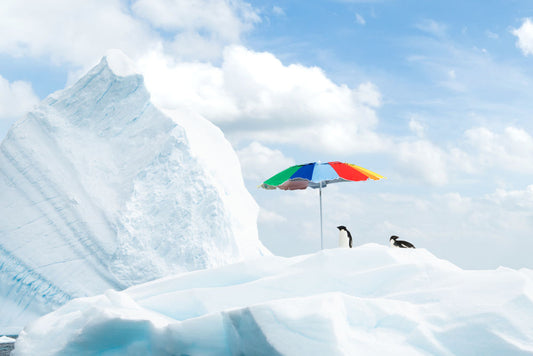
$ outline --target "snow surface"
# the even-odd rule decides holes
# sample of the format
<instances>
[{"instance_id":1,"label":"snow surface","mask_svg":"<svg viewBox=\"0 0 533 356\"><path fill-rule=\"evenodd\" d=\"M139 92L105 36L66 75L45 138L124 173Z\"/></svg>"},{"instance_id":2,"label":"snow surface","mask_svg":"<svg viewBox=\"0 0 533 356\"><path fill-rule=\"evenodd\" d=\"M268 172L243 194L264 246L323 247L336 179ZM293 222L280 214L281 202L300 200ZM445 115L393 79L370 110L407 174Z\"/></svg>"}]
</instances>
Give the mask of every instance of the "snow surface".
<instances>
[{"instance_id":1,"label":"snow surface","mask_svg":"<svg viewBox=\"0 0 533 356\"><path fill-rule=\"evenodd\" d=\"M143 80L130 60L119 52L113 51L73 86L48 96L33 112L13 125L0 147L0 332L16 334L27 322L56 308L73 298L98 294L110 288L119 290L132 285L175 273L220 266L269 253L258 240L257 223L258 206L244 186L237 156L220 130L203 118L187 113L163 112L153 105Z\"/></svg>"},{"instance_id":2,"label":"snow surface","mask_svg":"<svg viewBox=\"0 0 533 356\"><path fill-rule=\"evenodd\" d=\"M533 271L527 269L463 270L447 261L439 259L424 249L395 249L374 243L353 248L325 250L314 254L289 258L270 256L213 269L186 273L153 281L118 292L110 290L99 296L76 299L26 327L17 340L14 355L149 355L461 355L532 355L533 348Z\"/></svg>"},{"instance_id":3,"label":"snow surface","mask_svg":"<svg viewBox=\"0 0 533 356\"><path fill-rule=\"evenodd\" d=\"M3 335L5 336L0 336L0 343L13 343L17 340L15 339L10 337Z\"/></svg>"}]
</instances>

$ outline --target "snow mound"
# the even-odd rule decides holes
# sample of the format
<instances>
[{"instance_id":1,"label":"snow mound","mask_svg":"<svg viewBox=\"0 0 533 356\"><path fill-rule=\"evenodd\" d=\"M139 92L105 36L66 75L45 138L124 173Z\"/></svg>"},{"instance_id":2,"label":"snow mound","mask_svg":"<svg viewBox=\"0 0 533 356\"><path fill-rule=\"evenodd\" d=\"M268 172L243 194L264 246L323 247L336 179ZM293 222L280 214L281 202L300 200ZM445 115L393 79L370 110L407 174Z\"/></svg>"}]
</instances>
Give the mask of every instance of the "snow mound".
<instances>
[{"instance_id":1,"label":"snow mound","mask_svg":"<svg viewBox=\"0 0 533 356\"><path fill-rule=\"evenodd\" d=\"M160 279L119 292L110 290L101 295L74 300L28 326L17 339L15 355L52 354L147 355L390 355L524 355L533 353L533 271L505 269L468 271L437 258L423 249L393 249L375 244L368 244L352 249L325 250L315 254L290 258L268 256L215 269L192 272Z\"/></svg>"},{"instance_id":2,"label":"snow mound","mask_svg":"<svg viewBox=\"0 0 533 356\"><path fill-rule=\"evenodd\" d=\"M70 88L52 94L33 111L14 125L0 146L0 331L15 334L29 321L52 310L73 298L98 294L110 288L120 289L170 274L220 266L269 253L259 242L256 225L258 206L244 186L237 156L220 130L201 117L172 112L165 113L153 105L141 75L137 74L130 60L119 52L113 52Z\"/></svg>"}]
</instances>

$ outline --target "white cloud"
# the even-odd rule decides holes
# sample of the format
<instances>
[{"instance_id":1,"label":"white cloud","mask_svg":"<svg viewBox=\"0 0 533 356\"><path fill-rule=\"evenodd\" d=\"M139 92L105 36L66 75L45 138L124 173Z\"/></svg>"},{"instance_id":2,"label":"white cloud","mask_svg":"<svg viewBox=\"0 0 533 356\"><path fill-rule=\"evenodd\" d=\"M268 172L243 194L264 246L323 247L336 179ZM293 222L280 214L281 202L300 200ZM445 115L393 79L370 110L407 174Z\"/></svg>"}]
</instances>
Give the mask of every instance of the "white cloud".
<instances>
[{"instance_id":1,"label":"white cloud","mask_svg":"<svg viewBox=\"0 0 533 356\"><path fill-rule=\"evenodd\" d=\"M532 211L533 207L533 185L529 185L523 190L513 190L497 189L494 193L489 195L488 198L491 201L506 208L506 210L521 211L528 214Z\"/></svg>"},{"instance_id":2,"label":"white cloud","mask_svg":"<svg viewBox=\"0 0 533 356\"><path fill-rule=\"evenodd\" d=\"M280 150L273 150L255 141L246 147L237 151L242 167L244 178L251 180L256 181L258 185L271 176L295 164L294 160L285 156Z\"/></svg>"},{"instance_id":3,"label":"white cloud","mask_svg":"<svg viewBox=\"0 0 533 356\"><path fill-rule=\"evenodd\" d=\"M445 37L447 32L447 26L444 24L436 21L432 19L425 19L415 24L415 27L420 30L427 33L440 38Z\"/></svg>"},{"instance_id":4,"label":"white cloud","mask_svg":"<svg viewBox=\"0 0 533 356\"><path fill-rule=\"evenodd\" d=\"M91 65L103 55L108 48L120 48L131 57L135 57L158 44L158 37L150 30L149 26L131 16L120 0L89 0L71 1L67 0L37 1L23 0L19 1L0 1L0 52L13 56L48 57L57 62L65 62L81 66Z\"/></svg>"},{"instance_id":5,"label":"white cloud","mask_svg":"<svg viewBox=\"0 0 533 356\"><path fill-rule=\"evenodd\" d=\"M240 1L200 0L138 0L133 2L132 9L137 16L147 19L154 27L160 28L165 30L184 31L186 32L203 30L209 32L211 35L216 36L231 42L238 41L242 32L250 28L254 23L259 21L259 17L255 11L250 5Z\"/></svg>"},{"instance_id":6,"label":"white cloud","mask_svg":"<svg viewBox=\"0 0 533 356\"><path fill-rule=\"evenodd\" d=\"M425 132L425 128L423 124L419 121L414 118L411 118L409 122L409 128L415 135L419 137L423 137Z\"/></svg>"},{"instance_id":7,"label":"white cloud","mask_svg":"<svg viewBox=\"0 0 533 356\"><path fill-rule=\"evenodd\" d=\"M366 21L363 16L362 16L358 13L355 14L356 23L360 24L361 25L365 25L366 23Z\"/></svg>"},{"instance_id":8,"label":"white cloud","mask_svg":"<svg viewBox=\"0 0 533 356\"><path fill-rule=\"evenodd\" d=\"M175 35L172 41L168 42L165 47L165 51L177 59L188 60L194 59L195 60L207 61L215 58L219 58L222 52L224 44L214 39L203 36L196 32L184 32Z\"/></svg>"},{"instance_id":9,"label":"white cloud","mask_svg":"<svg viewBox=\"0 0 533 356\"><path fill-rule=\"evenodd\" d=\"M209 118L218 114L223 117L234 117L238 110L224 89L224 83L223 72L220 68L208 63L196 62L175 62L172 57L163 55L160 51L152 51L138 61L139 66L145 78L145 82L152 95L154 102L164 108L182 108L197 112Z\"/></svg>"},{"instance_id":10,"label":"white cloud","mask_svg":"<svg viewBox=\"0 0 533 356\"><path fill-rule=\"evenodd\" d=\"M372 83L363 83L354 89L333 83L320 68L296 64L284 65L278 58L267 52L255 52L240 46L230 46L225 49L221 67L205 63L176 62L155 52L140 61L146 81L156 103L163 106L184 106L201 114L224 129L227 134L235 139L255 140L267 143L287 143L310 150L332 152L369 151L380 149L381 145L377 136L373 131L377 121L375 110L381 103L380 93Z\"/></svg>"},{"instance_id":11,"label":"white cloud","mask_svg":"<svg viewBox=\"0 0 533 356\"><path fill-rule=\"evenodd\" d=\"M222 68L224 72L225 86L234 99L239 116L232 118L244 124L253 120L259 129L255 133L258 138L268 142L297 144L307 149L326 150L330 152L363 149L357 142L371 141L372 130L377 122L374 108L380 104L380 94L372 84L366 83L355 89L333 83L322 70L316 67L307 67L297 64L285 65L271 54L253 52L240 47L232 47L226 51ZM216 121L229 118L211 118Z\"/></svg>"},{"instance_id":12,"label":"white cloud","mask_svg":"<svg viewBox=\"0 0 533 356\"><path fill-rule=\"evenodd\" d=\"M206 59L219 58L225 45L240 42L241 35L261 19L252 6L240 0L149 0L136 0L131 5L120 0L86 0L72 1L66 0L40 1L20 0L20 1L0 1L0 52L13 56L47 57L58 63L68 63L86 69L100 59L109 48L119 48L134 60L150 50L158 50L172 54L175 58L196 59Z\"/></svg>"},{"instance_id":13,"label":"white cloud","mask_svg":"<svg viewBox=\"0 0 533 356\"><path fill-rule=\"evenodd\" d=\"M278 6L273 6L272 9L272 11L275 15L280 16L284 16L286 15L284 10L282 10L284 9Z\"/></svg>"},{"instance_id":14,"label":"white cloud","mask_svg":"<svg viewBox=\"0 0 533 356\"><path fill-rule=\"evenodd\" d=\"M2 123L5 122L5 126L8 126L13 120L21 117L40 101L39 99L33 90L31 84L23 81L15 81L11 83L0 75L0 129L2 129ZM3 132L0 132L0 137L3 137Z\"/></svg>"},{"instance_id":15,"label":"white cloud","mask_svg":"<svg viewBox=\"0 0 533 356\"><path fill-rule=\"evenodd\" d=\"M394 159L396 169L404 178L427 182L434 185L443 185L466 173L470 174L478 172L483 168L496 164L487 161L501 162L503 167L521 167L532 153L529 148L531 137L523 131L508 129L504 137L488 138L480 131L473 129L466 132L462 143L450 144L446 147L439 146L425 137L426 128L419 119L411 118L409 128L418 138L406 140L394 137L387 137L375 131L377 120L376 110L381 104L381 96L377 88L371 83L362 83L356 89L333 83L321 69L297 64L285 65L272 54L255 52L240 46L230 46L225 49L221 65L217 66L208 63L175 61L169 57L154 51L139 62L145 75L146 82L155 103L165 108L184 108L202 115L221 127L236 147L256 141L239 152L245 176L258 181L268 176L268 172L259 172L248 158L255 154L262 157L277 156L275 160L290 165L281 152L269 149L264 145L286 145L312 152L349 155L358 152L379 152L389 155ZM494 155L495 150L504 150Z\"/></svg>"},{"instance_id":16,"label":"white cloud","mask_svg":"<svg viewBox=\"0 0 533 356\"><path fill-rule=\"evenodd\" d=\"M424 137L425 128L420 122L413 118L409 121L409 128L417 135L419 139L402 141L397 139L391 138L392 145L387 146L387 151L394 158L397 171L401 173L402 177L410 177L417 180L422 180L435 185L443 185L465 174L482 175L489 169L497 168L502 172L519 172L523 174L533 174L533 165L530 160L533 155L533 136L522 128L508 127L501 132L496 132L483 127L474 128L466 130L462 140L458 143L448 145L444 147L437 145Z\"/></svg>"},{"instance_id":17,"label":"white cloud","mask_svg":"<svg viewBox=\"0 0 533 356\"><path fill-rule=\"evenodd\" d=\"M452 69L448 71L448 76L449 74L450 79L456 79L456 74L455 70Z\"/></svg>"},{"instance_id":18,"label":"white cloud","mask_svg":"<svg viewBox=\"0 0 533 356\"><path fill-rule=\"evenodd\" d=\"M529 17L523 20L522 25L517 29L513 29L512 34L519 38L518 39L517 44L516 42L517 47L521 49L524 55L528 55L533 54L533 23Z\"/></svg>"},{"instance_id":19,"label":"white cloud","mask_svg":"<svg viewBox=\"0 0 533 356\"><path fill-rule=\"evenodd\" d=\"M283 223L287 222L287 218L279 214L268 210L262 209L261 209L259 213L258 220L259 223L268 224L276 224Z\"/></svg>"},{"instance_id":20,"label":"white cloud","mask_svg":"<svg viewBox=\"0 0 533 356\"><path fill-rule=\"evenodd\" d=\"M251 5L239 0L228 1L210 0L136 0L131 7L136 16L146 19L154 28L169 31L174 34L174 38L168 42L167 48L176 58L202 60L220 57L224 45L240 43L241 35L252 28L254 24L261 21L259 15Z\"/></svg>"},{"instance_id":21,"label":"white cloud","mask_svg":"<svg viewBox=\"0 0 533 356\"><path fill-rule=\"evenodd\" d=\"M403 140L393 137L388 140L390 144L385 145L386 152L393 158L395 167L402 177L442 186L465 175L481 176L488 170L496 168L501 172L500 176L503 178L505 172L518 172L522 174L533 174L533 165L530 160L533 155L533 136L524 129L515 127L507 127L501 132L496 132L484 127L473 128L465 131L461 140L457 143L449 143L444 146L437 145L425 137L425 127L416 118L411 118L409 125L410 130L416 134L417 138Z\"/></svg>"},{"instance_id":22,"label":"white cloud","mask_svg":"<svg viewBox=\"0 0 533 356\"><path fill-rule=\"evenodd\" d=\"M419 177L435 185L442 185L448 182L449 174L449 156L443 150L427 140L417 140L413 141L401 142L395 145L393 153L395 157L398 171L402 172L404 176L416 178Z\"/></svg>"},{"instance_id":23,"label":"white cloud","mask_svg":"<svg viewBox=\"0 0 533 356\"><path fill-rule=\"evenodd\" d=\"M491 39L499 39L499 35L498 34L493 32L489 30L486 30L485 32L487 37Z\"/></svg>"},{"instance_id":24,"label":"white cloud","mask_svg":"<svg viewBox=\"0 0 533 356\"><path fill-rule=\"evenodd\" d=\"M494 132L486 128L481 127L467 130L465 134L466 143L470 146L470 149L475 160L481 167L499 167L506 170L517 171L523 173L533 173L533 165L530 158L533 157L533 137L523 129L514 127L506 127L502 133Z\"/></svg>"}]
</instances>

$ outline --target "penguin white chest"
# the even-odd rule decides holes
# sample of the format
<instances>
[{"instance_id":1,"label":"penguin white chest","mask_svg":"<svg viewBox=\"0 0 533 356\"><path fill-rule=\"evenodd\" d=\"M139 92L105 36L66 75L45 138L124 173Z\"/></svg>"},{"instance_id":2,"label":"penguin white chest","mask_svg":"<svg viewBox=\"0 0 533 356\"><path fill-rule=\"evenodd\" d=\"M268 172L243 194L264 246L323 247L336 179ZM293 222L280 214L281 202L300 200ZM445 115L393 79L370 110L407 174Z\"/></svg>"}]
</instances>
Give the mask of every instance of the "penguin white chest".
<instances>
[{"instance_id":1,"label":"penguin white chest","mask_svg":"<svg viewBox=\"0 0 533 356\"><path fill-rule=\"evenodd\" d=\"M349 240L350 240L346 231L345 230L341 230L340 232L339 230L339 244L338 246L342 248L350 248L349 244Z\"/></svg>"}]
</instances>

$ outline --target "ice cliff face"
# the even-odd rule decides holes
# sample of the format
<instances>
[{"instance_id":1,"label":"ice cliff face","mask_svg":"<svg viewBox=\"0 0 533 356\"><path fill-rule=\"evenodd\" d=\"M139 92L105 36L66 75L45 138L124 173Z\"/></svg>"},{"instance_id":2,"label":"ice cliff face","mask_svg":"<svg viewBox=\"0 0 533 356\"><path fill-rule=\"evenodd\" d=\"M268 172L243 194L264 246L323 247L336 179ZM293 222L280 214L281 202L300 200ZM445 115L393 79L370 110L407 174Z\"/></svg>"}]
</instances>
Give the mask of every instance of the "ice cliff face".
<instances>
[{"instance_id":1,"label":"ice cliff face","mask_svg":"<svg viewBox=\"0 0 533 356\"><path fill-rule=\"evenodd\" d=\"M173 113L164 113L152 104L141 75L117 70L125 59L115 57L104 59L73 86L48 97L36 109L14 125L0 147L0 330L9 326L20 327L30 320L76 297L96 294L110 288L119 289L169 274L218 266L267 253L257 238L257 205L244 187L236 155L219 130L201 118L182 117ZM204 141L190 144L188 137Z\"/></svg>"}]
</instances>

